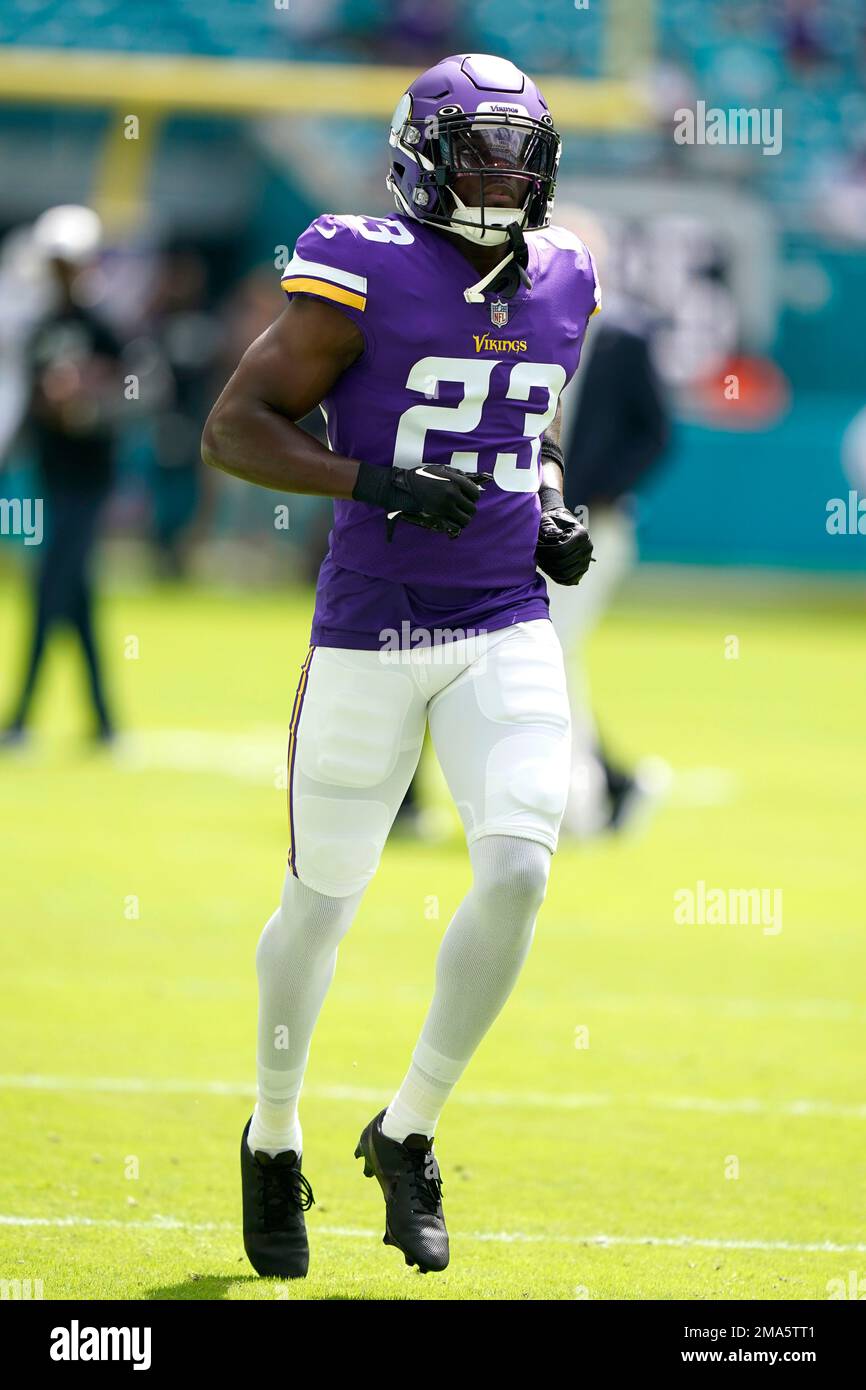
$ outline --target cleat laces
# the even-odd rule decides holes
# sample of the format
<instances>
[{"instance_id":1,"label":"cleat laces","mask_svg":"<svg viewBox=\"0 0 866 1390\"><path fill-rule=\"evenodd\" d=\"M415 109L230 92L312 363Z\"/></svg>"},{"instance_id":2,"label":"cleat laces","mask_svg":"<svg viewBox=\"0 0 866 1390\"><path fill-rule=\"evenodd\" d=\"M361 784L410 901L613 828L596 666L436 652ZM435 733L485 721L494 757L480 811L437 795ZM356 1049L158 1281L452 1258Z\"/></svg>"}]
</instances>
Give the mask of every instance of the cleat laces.
<instances>
[{"instance_id":1,"label":"cleat laces","mask_svg":"<svg viewBox=\"0 0 866 1390\"><path fill-rule=\"evenodd\" d=\"M295 1166L290 1167L284 1164L270 1163L262 1169L261 1199L264 1211L266 1229L279 1231L286 1227L291 1206L306 1212L315 1203L311 1186L304 1174Z\"/></svg>"},{"instance_id":2,"label":"cleat laces","mask_svg":"<svg viewBox=\"0 0 866 1390\"><path fill-rule=\"evenodd\" d=\"M414 1197L421 1206L423 1210L431 1214L436 1214L441 1197L443 1185L439 1172L438 1164L431 1150L411 1148L405 1151L410 1168L410 1186Z\"/></svg>"}]
</instances>

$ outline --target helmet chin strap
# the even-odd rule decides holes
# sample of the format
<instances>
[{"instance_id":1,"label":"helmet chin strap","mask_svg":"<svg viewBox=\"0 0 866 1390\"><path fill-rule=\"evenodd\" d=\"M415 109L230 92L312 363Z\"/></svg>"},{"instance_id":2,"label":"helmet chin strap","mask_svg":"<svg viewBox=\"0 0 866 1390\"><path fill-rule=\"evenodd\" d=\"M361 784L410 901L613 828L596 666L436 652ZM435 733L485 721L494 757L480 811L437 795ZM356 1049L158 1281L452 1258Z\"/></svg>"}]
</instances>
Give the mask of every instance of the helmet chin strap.
<instances>
[{"instance_id":1,"label":"helmet chin strap","mask_svg":"<svg viewBox=\"0 0 866 1390\"><path fill-rule=\"evenodd\" d=\"M491 209L468 206L451 188L450 192L455 204L455 210L464 214L471 225L452 226L451 231L476 244L493 246L507 243L512 227L519 231L525 219L526 211L515 208ZM483 290L499 275L502 270L514 257L514 246L512 241L512 248L499 264L481 280L464 291L464 299L469 303L484 302Z\"/></svg>"},{"instance_id":2,"label":"helmet chin strap","mask_svg":"<svg viewBox=\"0 0 866 1390\"><path fill-rule=\"evenodd\" d=\"M488 286L514 258L514 254L512 250L502 261L481 280L464 290L464 299L469 303L475 303L484 302L484 291Z\"/></svg>"},{"instance_id":3,"label":"helmet chin strap","mask_svg":"<svg viewBox=\"0 0 866 1390\"><path fill-rule=\"evenodd\" d=\"M527 258L527 249L521 226L513 220L506 229L506 238L510 244L511 249L501 262L494 267L486 276L464 291L464 300L469 303L484 302L484 291L500 274L511 261L515 261L519 276L526 288L530 289L532 283L525 269L525 262Z\"/></svg>"},{"instance_id":4,"label":"helmet chin strap","mask_svg":"<svg viewBox=\"0 0 866 1390\"><path fill-rule=\"evenodd\" d=\"M471 208L464 204L452 190L452 196L461 211L478 215L479 225L466 231L452 226L451 231L479 244L484 244L486 230L502 234L496 241L488 241L488 245L509 243L511 248L501 261L487 275L464 291L464 300L469 303L484 302L484 291L511 261L515 260L519 277L528 290L532 284L525 267L528 255L522 228L526 215L526 210L502 209L503 212L513 212L517 215L508 221L507 225L495 228L486 228L481 225L482 209ZM408 217L419 220L417 214L410 206L389 173L385 182Z\"/></svg>"}]
</instances>

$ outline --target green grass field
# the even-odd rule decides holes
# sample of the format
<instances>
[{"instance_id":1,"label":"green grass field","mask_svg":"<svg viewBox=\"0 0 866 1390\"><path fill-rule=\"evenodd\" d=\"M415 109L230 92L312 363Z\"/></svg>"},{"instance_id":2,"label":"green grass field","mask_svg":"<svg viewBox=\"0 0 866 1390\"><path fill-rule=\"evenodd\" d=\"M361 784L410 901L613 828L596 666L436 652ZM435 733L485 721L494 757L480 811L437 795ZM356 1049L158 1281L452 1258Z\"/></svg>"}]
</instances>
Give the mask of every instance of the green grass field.
<instances>
[{"instance_id":1,"label":"green grass field","mask_svg":"<svg viewBox=\"0 0 866 1390\"><path fill-rule=\"evenodd\" d=\"M826 590L762 593L732 574L704 584L684 571L669 581L644 576L593 641L593 675L604 728L624 755L660 754L676 772L671 798L641 838L560 848L531 954L515 993L462 1079L436 1131L453 1256L447 1273L422 1277L382 1243L382 1198L351 1155L361 1128L400 1082L429 1001L437 943L469 880L460 834L428 844L392 841L345 944L315 1037L302 1106L306 1168L318 1201L310 1214L311 1276L297 1284L258 1280L246 1263L240 1235L237 1149L254 1082L255 942L279 895L285 855L285 792L281 779L287 720L308 637L310 596L145 589L113 592L103 605L102 626L129 747L114 754L86 749L78 663L60 643L49 658L31 749L0 760L3 1037L0 1279L42 1279L45 1298L826 1299L829 1280L866 1276L863 1024L866 1013L863 858L863 615L858 597ZM783 889L783 928L676 924L673 893L702 880L711 887ZM1 695L8 704L24 621L19 584L5 579L0 603ZM430 801L445 804L437 769L428 761L423 772ZM725 660L725 637L739 636L740 659Z\"/></svg>"}]
</instances>

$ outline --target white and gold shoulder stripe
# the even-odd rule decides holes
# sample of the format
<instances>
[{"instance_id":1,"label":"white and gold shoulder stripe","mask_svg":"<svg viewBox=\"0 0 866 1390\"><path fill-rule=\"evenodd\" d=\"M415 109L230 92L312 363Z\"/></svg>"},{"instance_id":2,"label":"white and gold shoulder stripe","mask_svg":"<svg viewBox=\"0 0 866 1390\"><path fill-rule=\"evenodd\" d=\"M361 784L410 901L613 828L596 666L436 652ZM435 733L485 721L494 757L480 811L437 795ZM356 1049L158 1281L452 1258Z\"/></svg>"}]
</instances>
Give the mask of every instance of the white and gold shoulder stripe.
<instances>
[{"instance_id":1,"label":"white and gold shoulder stripe","mask_svg":"<svg viewBox=\"0 0 866 1390\"><path fill-rule=\"evenodd\" d=\"M296 253L286 268L281 280L281 287L289 293L300 292L312 293L348 305L362 312L366 309L367 281L366 277L316 262L305 260Z\"/></svg>"}]
</instances>

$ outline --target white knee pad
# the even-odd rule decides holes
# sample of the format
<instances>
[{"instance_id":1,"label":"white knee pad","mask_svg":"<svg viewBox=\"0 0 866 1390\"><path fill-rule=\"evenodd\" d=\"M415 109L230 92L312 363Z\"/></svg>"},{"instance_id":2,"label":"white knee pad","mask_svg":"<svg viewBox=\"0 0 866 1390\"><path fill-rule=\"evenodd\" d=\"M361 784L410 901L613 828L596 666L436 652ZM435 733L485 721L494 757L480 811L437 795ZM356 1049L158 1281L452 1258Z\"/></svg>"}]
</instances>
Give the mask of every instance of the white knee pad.
<instances>
[{"instance_id":1,"label":"white knee pad","mask_svg":"<svg viewBox=\"0 0 866 1390\"><path fill-rule=\"evenodd\" d=\"M391 823L392 811L384 802L375 800L343 799L306 793L296 800L298 836L297 872L304 881L322 893L339 897L350 894L365 886L375 872Z\"/></svg>"}]
</instances>

